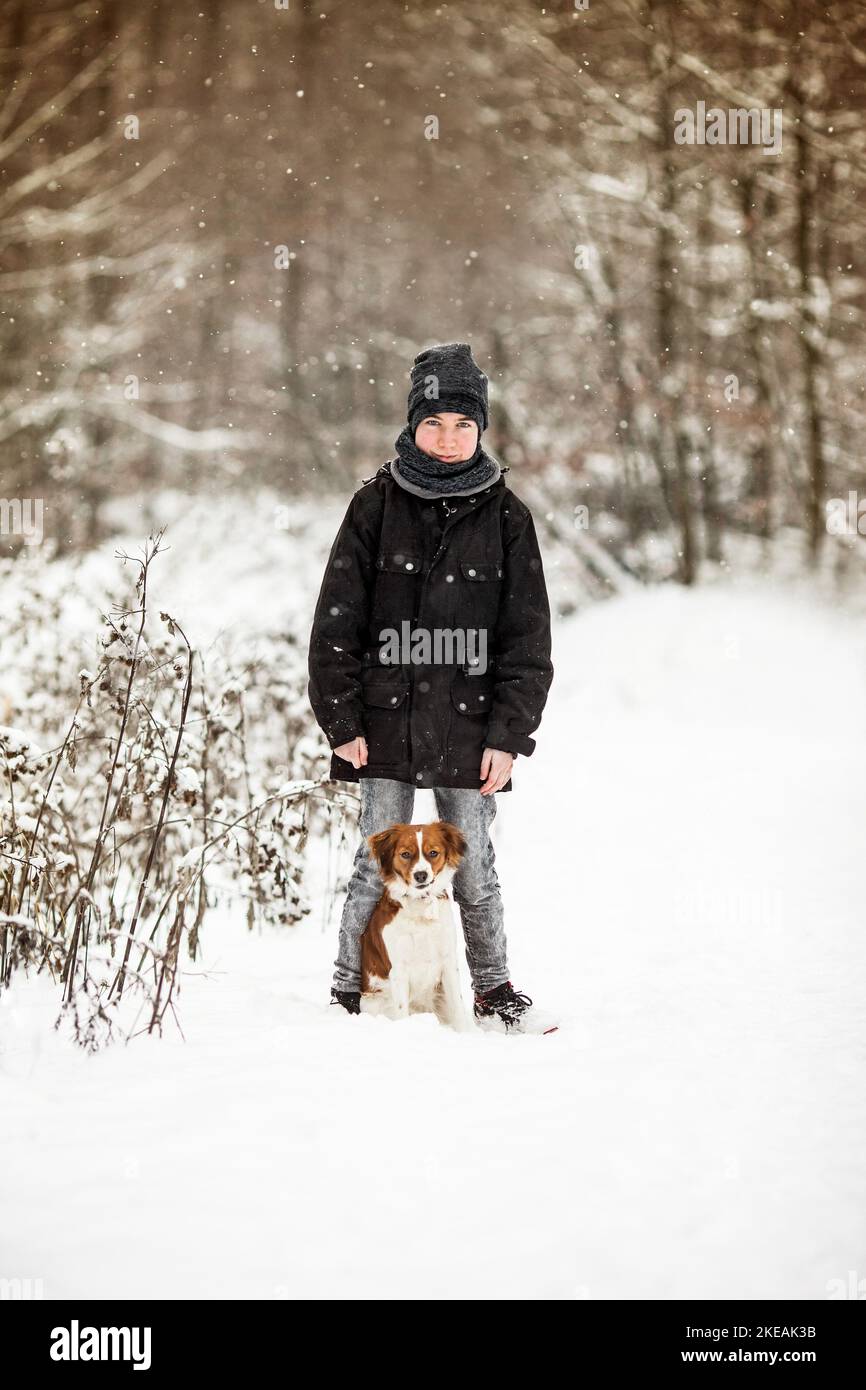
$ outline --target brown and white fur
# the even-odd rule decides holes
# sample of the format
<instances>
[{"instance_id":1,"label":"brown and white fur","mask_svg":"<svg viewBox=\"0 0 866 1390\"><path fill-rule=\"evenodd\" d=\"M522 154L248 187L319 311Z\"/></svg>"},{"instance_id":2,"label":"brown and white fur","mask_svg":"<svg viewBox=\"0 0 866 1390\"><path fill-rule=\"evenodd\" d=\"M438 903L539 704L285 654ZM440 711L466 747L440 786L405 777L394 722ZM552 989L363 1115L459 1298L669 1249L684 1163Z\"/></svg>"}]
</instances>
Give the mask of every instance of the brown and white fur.
<instances>
[{"instance_id":1,"label":"brown and white fur","mask_svg":"<svg viewBox=\"0 0 866 1390\"><path fill-rule=\"evenodd\" d=\"M455 929L448 889L467 847L462 832L449 822L439 821L424 825L397 824L367 838L371 852L386 886L361 938L361 1010L398 1020L419 1012L433 1012L443 1024L462 1032L474 1029L465 1007L460 990Z\"/></svg>"}]
</instances>

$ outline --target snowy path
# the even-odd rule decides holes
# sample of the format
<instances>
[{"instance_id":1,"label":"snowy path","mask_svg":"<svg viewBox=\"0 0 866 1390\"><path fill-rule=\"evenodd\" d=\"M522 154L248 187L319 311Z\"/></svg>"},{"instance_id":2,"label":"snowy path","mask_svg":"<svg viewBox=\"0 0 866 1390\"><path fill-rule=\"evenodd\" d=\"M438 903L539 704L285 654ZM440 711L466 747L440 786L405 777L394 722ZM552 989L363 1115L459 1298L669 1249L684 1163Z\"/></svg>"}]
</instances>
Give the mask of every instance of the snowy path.
<instances>
[{"instance_id":1,"label":"snowy path","mask_svg":"<svg viewBox=\"0 0 866 1390\"><path fill-rule=\"evenodd\" d=\"M457 1037L423 1016L398 1025L325 1007L336 940L335 920L323 935L319 916L290 936L248 939L239 913L211 923L204 936L211 978L189 978L180 1002L185 1035L84 1059L51 1034L55 993L16 986L0 1046L2 1208L0 1277L42 1278L46 1297L611 1298L827 1298L829 1280L866 1277L866 957L862 883L866 821L866 647L859 623L802 595L739 587L686 593L669 587L601 605L554 630L555 681L534 759L517 761L513 794L499 798L495 836L514 984L563 1017L560 1032L545 1038ZM432 816L426 793L416 799L415 819Z\"/></svg>"}]
</instances>

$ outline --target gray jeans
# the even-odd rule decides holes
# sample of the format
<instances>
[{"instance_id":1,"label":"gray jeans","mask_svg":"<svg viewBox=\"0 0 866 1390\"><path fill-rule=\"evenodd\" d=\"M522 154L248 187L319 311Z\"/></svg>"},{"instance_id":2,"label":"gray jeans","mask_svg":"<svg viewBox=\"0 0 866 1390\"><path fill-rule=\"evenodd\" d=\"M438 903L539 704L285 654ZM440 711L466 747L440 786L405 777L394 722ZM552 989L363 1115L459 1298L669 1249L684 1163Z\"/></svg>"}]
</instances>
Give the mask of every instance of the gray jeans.
<instances>
[{"instance_id":1,"label":"gray jeans","mask_svg":"<svg viewBox=\"0 0 866 1390\"><path fill-rule=\"evenodd\" d=\"M495 855L489 831L496 814L496 792L482 797L480 790L437 786L433 789L439 818L457 826L467 839L467 849L453 880L453 894L460 911L467 961L475 993L485 993L508 980L502 899L495 864ZM379 832L396 823L411 823L416 789L410 784L390 779L367 777L360 779L361 808L360 825L361 842L357 850L342 917L333 983L338 990L358 992L361 987L360 939L384 887L377 865L373 860L365 837Z\"/></svg>"}]
</instances>

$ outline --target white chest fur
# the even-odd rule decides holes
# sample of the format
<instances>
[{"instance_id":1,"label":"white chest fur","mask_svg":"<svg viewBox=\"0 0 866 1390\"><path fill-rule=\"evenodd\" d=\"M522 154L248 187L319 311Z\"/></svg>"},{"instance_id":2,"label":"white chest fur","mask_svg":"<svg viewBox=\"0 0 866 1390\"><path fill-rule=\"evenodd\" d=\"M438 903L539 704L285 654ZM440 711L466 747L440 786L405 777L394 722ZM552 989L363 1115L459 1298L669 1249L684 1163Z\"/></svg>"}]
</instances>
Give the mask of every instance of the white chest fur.
<instances>
[{"instance_id":1,"label":"white chest fur","mask_svg":"<svg viewBox=\"0 0 866 1390\"><path fill-rule=\"evenodd\" d=\"M390 977L386 980L370 977L370 993L362 996L361 1007L363 1012L380 1013L394 1020L419 1012L432 1012L443 1022L459 1030L471 1030L473 1025L465 1012L461 996L457 966L455 929L451 901L448 896L435 894L428 900L403 899L400 910L382 931L382 938L391 966Z\"/></svg>"},{"instance_id":2,"label":"white chest fur","mask_svg":"<svg viewBox=\"0 0 866 1390\"><path fill-rule=\"evenodd\" d=\"M382 936L392 967L402 966L421 982L431 970L441 972L447 952L448 939L453 933L449 899L432 898L428 903L406 902L391 922L383 929Z\"/></svg>"}]
</instances>

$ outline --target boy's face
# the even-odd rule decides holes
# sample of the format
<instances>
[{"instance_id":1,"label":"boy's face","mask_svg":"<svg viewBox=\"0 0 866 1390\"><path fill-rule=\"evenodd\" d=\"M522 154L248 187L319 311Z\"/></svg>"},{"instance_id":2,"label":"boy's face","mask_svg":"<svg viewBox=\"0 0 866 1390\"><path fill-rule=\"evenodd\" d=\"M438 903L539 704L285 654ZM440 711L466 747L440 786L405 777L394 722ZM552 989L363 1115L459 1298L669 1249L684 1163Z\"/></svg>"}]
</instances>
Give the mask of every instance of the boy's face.
<instances>
[{"instance_id":1,"label":"boy's face","mask_svg":"<svg viewBox=\"0 0 866 1390\"><path fill-rule=\"evenodd\" d=\"M453 412L441 412L423 417L416 427L414 439L418 448L440 461L455 463L468 460L474 454L478 440L478 427L475 421L465 415Z\"/></svg>"}]
</instances>

